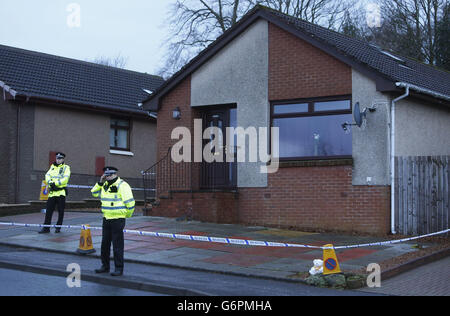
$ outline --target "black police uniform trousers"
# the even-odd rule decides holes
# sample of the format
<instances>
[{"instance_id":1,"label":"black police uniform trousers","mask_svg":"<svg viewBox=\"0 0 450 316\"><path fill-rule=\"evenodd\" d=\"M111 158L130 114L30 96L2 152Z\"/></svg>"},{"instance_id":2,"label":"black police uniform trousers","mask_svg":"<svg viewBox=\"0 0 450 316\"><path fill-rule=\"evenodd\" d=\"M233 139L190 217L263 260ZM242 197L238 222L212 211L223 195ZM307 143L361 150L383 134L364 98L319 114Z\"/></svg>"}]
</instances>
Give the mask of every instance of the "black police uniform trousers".
<instances>
[{"instance_id":1,"label":"black police uniform trousers","mask_svg":"<svg viewBox=\"0 0 450 316\"><path fill-rule=\"evenodd\" d=\"M58 208L58 220L56 225L61 225L63 224L65 205L66 197L64 196L58 196L56 197L49 197L47 201L46 212L45 220L44 225L51 225L51 221L52 219L53 213L56 207ZM44 228L48 230L50 228Z\"/></svg>"},{"instance_id":2,"label":"black police uniform trousers","mask_svg":"<svg viewBox=\"0 0 450 316\"><path fill-rule=\"evenodd\" d=\"M111 242L113 246L114 261L116 269L123 269L124 265L124 235L123 231L125 227L126 222L125 218L107 220L106 218L103 218L103 227L102 236L101 255L102 265L109 270L110 266L110 258Z\"/></svg>"}]
</instances>

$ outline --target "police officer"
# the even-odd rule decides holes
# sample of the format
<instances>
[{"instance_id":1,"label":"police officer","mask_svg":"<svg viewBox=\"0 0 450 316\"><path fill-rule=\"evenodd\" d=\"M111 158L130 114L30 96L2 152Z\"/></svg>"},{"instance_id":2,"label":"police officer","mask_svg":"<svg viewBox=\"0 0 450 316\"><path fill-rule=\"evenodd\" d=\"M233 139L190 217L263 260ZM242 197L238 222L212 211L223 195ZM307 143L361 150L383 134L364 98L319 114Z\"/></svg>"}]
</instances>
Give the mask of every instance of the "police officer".
<instances>
[{"instance_id":1,"label":"police officer","mask_svg":"<svg viewBox=\"0 0 450 316\"><path fill-rule=\"evenodd\" d=\"M71 173L70 166L65 164L65 160L66 154L59 152L56 155L56 161L51 166L45 176L45 180L49 187L49 194L47 202L45 220L44 225L51 225L52 216L56 206L58 209L58 218L57 225L62 225L64 217L65 204L67 192L67 185L69 181ZM45 227L38 233L43 234L50 233L50 228ZM54 233L60 233L61 228L56 228Z\"/></svg>"},{"instance_id":2,"label":"police officer","mask_svg":"<svg viewBox=\"0 0 450 316\"><path fill-rule=\"evenodd\" d=\"M124 262L124 235L123 231L126 223L126 218L131 217L135 209L135 201L133 197L132 191L129 184L117 176L118 169L114 167L106 167L103 169L104 173L100 180L93 188L91 192L94 197L100 197L103 216L103 227L101 253L102 268L95 270L96 273L109 273L110 269L110 256L111 242L113 245L114 260L115 266L115 271L110 275L115 276L120 276L123 274Z\"/></svg>"}]
</instances>

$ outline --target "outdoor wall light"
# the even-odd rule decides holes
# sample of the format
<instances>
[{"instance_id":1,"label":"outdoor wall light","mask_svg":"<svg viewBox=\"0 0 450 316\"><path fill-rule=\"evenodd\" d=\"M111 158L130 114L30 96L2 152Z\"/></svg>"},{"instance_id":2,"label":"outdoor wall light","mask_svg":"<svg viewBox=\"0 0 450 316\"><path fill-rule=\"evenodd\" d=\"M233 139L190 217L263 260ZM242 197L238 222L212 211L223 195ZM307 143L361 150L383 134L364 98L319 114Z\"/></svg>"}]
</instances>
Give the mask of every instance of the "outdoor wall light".
<instances>
[{"instance_id":1,"label":"outdoor wall light","mask_svg":"<svg viewBox=\"0 0 450 316\"><path fill-rule=\"evenodd\" d=\"M174 109L173 112L173 119L179 120L180 118L181 120L181 112L179 107L178 107Z\"/></svg>"}]
</instances>

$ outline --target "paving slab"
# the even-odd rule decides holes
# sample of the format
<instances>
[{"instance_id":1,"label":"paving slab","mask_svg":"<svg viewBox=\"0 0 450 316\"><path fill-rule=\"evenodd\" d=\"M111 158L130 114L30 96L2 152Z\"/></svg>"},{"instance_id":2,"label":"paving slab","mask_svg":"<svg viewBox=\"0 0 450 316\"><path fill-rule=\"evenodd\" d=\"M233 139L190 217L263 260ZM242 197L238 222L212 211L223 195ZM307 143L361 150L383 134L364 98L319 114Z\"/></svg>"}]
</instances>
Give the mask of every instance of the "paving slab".
<instances>
[{"instance_id":1,"label":"paving slab","mask_svg":"<svg viewBox=\"0 0 450 316\"><path fill-rule=\"evenodd\" d=\"M361 289L361 291L371 293L384 294L402 296L450 296L450 257L447 258L437 261L404 273L387 280L381 280L380 288L367 288Z\"/></svg>"}]
</instances>

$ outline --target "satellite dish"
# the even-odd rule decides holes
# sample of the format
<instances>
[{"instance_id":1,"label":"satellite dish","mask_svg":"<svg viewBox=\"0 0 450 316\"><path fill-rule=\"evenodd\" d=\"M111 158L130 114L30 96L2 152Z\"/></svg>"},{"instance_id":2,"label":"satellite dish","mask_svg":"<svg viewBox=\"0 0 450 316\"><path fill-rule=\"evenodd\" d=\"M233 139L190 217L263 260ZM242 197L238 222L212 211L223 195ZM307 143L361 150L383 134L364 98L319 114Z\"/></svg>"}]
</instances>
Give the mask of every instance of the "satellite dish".
<instances>
[{"instance_id":1,"label":"satellite dish","mask_svg":"<svg viewBox=\"0 0 450 316\"><path fill-rule=\"evenodd\" d=\"M360 104L358 101L354 106L353 114L354 118L355 124L351 124L347 122L341 125L345 133L348 134L350 133L349 126L357 126L361 128L363 126L365 119L366 121L367 110L369 110L365 107L363 111L361 111ZM369 108L370 111L373 112L375 111L375 108Z\"/></svg>"},{"instance_id":2,"label":"satellite dish","mask_svg":"<svg viewBox=\"0 0 450 316\"><path fill-rule=\"evenodd\" d=\"M363 120L366 118L367 110L368 109L363 109L365 110L361 112L359 102L357 102L354 107L354 119L357 126L359 127L363 124Z\"/></svg>"}]
</instances>

